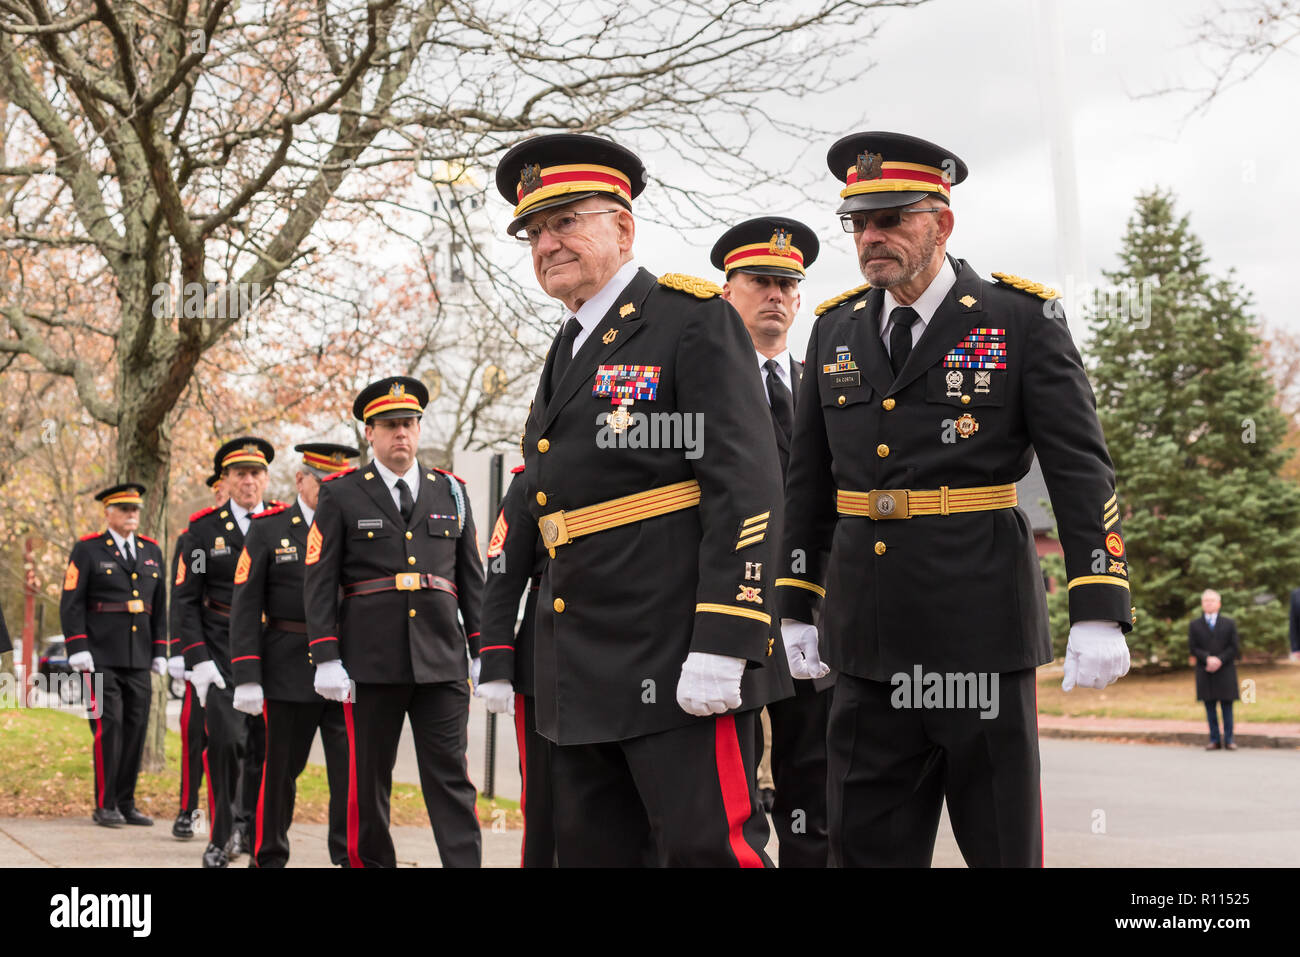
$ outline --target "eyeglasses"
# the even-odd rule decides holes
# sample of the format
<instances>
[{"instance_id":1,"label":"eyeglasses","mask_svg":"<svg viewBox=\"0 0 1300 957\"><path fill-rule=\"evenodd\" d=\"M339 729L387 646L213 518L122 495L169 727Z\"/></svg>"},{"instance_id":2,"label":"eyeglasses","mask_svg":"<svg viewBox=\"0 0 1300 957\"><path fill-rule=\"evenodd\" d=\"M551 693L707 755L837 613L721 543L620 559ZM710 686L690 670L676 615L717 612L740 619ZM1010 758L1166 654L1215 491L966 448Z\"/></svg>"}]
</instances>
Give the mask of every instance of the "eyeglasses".
<instances>
[{"instance_id":1,"label":"eyeglasses","mask_svg":"<svg viewBox=\"0 0 1300 957\"><path fill-rule=\"evenodd\" d=\"M557 237L572 235L577 229L580 216L605 214L620 212L616 209L578 211L565 211L550 217L541 222L522 226L511 234L516 240L535 246L539 241L544 230Z\"/></svg>"},{"instance_id":2,"label":"eyeglasses","mask_svg":"<svg viewBox=\"0 0 1300 957\"><path fill-rule=\"evenodd\" d=\"M869 223L875 229L884 231L896 228L901 224L903 214L942 212L949 207L938 207L898 209L885 209L872 212L854 212L840 215L840 220L844 231L848 233L862 232Z\"/></svg>"}]
</instances>

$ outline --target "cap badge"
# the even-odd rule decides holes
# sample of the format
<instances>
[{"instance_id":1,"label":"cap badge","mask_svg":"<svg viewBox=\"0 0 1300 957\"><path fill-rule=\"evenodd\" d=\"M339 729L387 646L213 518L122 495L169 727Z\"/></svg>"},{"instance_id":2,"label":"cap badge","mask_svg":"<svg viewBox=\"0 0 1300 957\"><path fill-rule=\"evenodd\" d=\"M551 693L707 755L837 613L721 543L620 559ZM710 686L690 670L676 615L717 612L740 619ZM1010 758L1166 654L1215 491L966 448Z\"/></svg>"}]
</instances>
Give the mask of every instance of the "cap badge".
<instances>
[{"instance_id":1,"label":"cap badge","mask_svg":"<svg viewBox=\"0 0 1300 957\"><path fill-rule=\"evenodd\" d=\"M782 228L777 228L773 234L769 242L769 252L774 255L783 256L788 256L792 255L792 251L790 247L790 237L788 232Z\"/></svg>"},{"instance_id":2,"label":"cap badge","mask_svg":"<svg viewBox=\"0 0 1300 957\"><path fill-rule=\"evenodd\" d=\"M405 386L401 383L394 383L390 388L389 393L391 396L400 397L405 394Z\"/></svg>"},{"instance_id":3,"label":"cap badge","mask_svg":"<svg viewBox=\"0 0 1300 957\"><path fill-rule=\"evenodd\" d=\"M529 194L542 186L541 168L539 164L529 164L522 167L520 178L520 198Z\"/></svg>"},{"instance_id":4,"label":"cap badge","mask_svg":"<svg viewBox=\"0 0 1300 957\"><path fill-rule=\"evenodd\" d=\"M864 153L858 155L856 164L858 181L878 179L883 177L883 158L881 153Z\"/></svg>"}]
</instances>

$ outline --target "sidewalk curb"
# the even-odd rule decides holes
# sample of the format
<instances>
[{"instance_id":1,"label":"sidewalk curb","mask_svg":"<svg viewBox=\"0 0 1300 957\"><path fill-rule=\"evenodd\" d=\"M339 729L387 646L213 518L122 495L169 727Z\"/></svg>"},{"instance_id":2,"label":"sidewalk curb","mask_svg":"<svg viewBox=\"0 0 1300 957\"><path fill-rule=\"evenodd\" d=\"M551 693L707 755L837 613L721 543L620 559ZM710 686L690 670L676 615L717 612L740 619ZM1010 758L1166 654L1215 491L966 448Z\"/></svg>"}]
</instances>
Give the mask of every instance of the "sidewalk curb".
<instances>
[{"instance_id":1,"label":"sidewalk curb","mask_svg":"<svg viewBox=\"0 0 1300 957\"><path fill-rule=\"evenodd\" d=\"M1124 741L1143 743L1172 744L1203 747L1207 742L1208 735L1203 732L1171 731L1155 731L1138 728L1039 727L1039 738ZM1234 735L1234 742L1241 748L1261 748L1300 749L1300 738L1290 735L1271 735L1252 733L1241 733Z\"/></svg>"}]
</instances>

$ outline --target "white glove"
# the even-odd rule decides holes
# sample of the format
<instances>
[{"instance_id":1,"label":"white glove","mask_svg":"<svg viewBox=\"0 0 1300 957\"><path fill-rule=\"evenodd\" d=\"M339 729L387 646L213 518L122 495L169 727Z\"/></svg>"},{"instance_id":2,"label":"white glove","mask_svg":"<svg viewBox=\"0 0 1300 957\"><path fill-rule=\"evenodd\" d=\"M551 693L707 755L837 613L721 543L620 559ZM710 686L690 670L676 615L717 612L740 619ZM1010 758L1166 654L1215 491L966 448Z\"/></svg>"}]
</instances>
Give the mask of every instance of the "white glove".
<instances>
[{"instance_id":1,"label":"white glove","mask_svg":"<svg viewBox=\"0 0 1300 957\"><path fill-rule=\"evenodd\" d=\"M1127 673L1130 666L1129 650L1119 624L1113 621L1083 621L1072 624L1067 643L1062 688L1067 693L1076 686L1103 689Z\"/></svg>"},{"instance_id":2,"label":"white glove","mask_svg":"<svg viewBox=\"0 0 1300 957\"><path fill-rule=\"evenodd\" d=\"M186 678L186 673L183 656L173 656L167 660L167 673L174 679L182 679Z\"/></svg>"},{"instance_id":3,"label":"white glove","mask_svg":"<svg viewBox=\"0 0 1300 957\"><path fill-rule=\"evenodd\" d=\"M200 663L193 668L191 682L201 707L206 707L206 695L213 684L222 689L226 687L224 680L214 662L207 660Z\"/></svg>"},{"instance_id":4,"label":"white glove","mask_svg":"<svg viewBox=\"0 0 1300 957\"><path fill-rule=\"evenodd\" d=\"M94 672L94 666L93 657L89 651L82 651L69 656L68 661L69 666L75 671L80 672Z\"/></svg>"},{"instance_id":5,"label":"white glove","mask_svg":"<svg viewBox=\"0 0 1300 957\"><path fill-rule=\"evenodd\" d=\"M470 679L476 694L479 683L479 678L481 670L481 660L478 656L471 659L470 672Z\"/></svg>"},{"instance_id":6,"label":"white glove","mask_svg":"<svg viewBox=\"0 0 1300 957\"><path fill-rule=\"evenodd\" d=\"M351 700L351 693L352 683L341 661L336 660L317 663L314 681L314 687L316 692L323 697L331 701L344 702Z\"/></svg>"},{"instance_id":7,"label":"white glove","mask_svg":"<svg viewBox=\"0 0 1300 957\"><path fill-rule=\"evenodd\" d=\"M264 697L262 685L256 683L244 683L236 686L233 699L233 705L236 710L251 715L259 715L263 712Z\"/></svg>"},{"instance_id":8,"label":"white glove","mask_svg":"<svg viewBox=\"0 0 1300 957\"><path fill-rule=\"evenodd\" d=\"M722 713L739 707L741 703L740 684L746 665L745 659L708 653L690 652L683 664L676 695L678 704L688 713L699 716Z\"/></svg>"},{"instance_id":9,"label":"white glove","mask_svg":"<svg viewBox=\"0 0 1300 957\"><path fill-rule=\"evenodd\" d=\"M813 625L789 619L782 619L781 632L786 655L792 677L796 679L812 679L824 677L831 669L819 659L817 627Z\"/></svg>"},{"instance_id":10,"label":"white glove","mask_svg":"<svg viewBox=\"0 0 1300 957\"><path fill-rule=\"evenodd\" d=\"M482 698L489 712L497 714L507 713L513 716L515 696L511 681L502 679L489 681L478 686L474 692L475 696Z\"/></svg>"},{"instance_id":11,"label":"white glove","mask_svg":"<svg viewBox=\"0 0 1300 957\"><path fill-rule=\"evenodd\" d=\"M166 657L153 657L151 670L154 674L163 675L167 674L168 661Z\"/></svg>"}]
</instances>

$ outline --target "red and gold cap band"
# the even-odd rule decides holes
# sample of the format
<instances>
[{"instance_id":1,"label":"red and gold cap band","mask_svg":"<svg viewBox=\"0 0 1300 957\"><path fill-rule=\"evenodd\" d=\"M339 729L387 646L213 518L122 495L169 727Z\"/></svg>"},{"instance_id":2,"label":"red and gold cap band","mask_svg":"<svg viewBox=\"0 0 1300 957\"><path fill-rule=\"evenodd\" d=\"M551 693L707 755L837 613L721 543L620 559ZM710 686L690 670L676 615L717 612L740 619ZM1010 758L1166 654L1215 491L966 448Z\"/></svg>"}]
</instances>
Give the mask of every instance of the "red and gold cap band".
<instances>
[{"instance_id":1,"label":"red and gold cap band","mask_svg":"<svg viewBox=\"0 0 1300 957\"><path fill-rule=\"evenodd\" d=\"M923 164L885 161L865 164L873 173L878 170L878 174L868 178L862 175L863 167L861 162L847 169L846 186L840 193L841 198L868 193L913 191L934 192L950 198L949 180L941 169Z\"/></svg>"},{"instance_id":2,"label":"red and gold cap band","mask_svg":"<svg viewBox=\"0 0 1300 957\"><path fill-rule=\"evenodd\" d=\"M329 455L313 452L304 452L302 461L305 466L324 472L333 473L348 469L348 459L341 453L336 453Z\"/></svg>"},{"instance_id":3,"label":"red and gold cap band","mask_svg":"<svg viewBox=\"0 0 1300 957\"><path fill-rule=\"evenodd\" d=\"M367 403L363 410L362 420L368 422L372 417L383 413L401 410L409 410L412 415L419 416L423 414L423 408L415 395L405 389L399 382L393 385L389 391Z\"/></svg>"},{"instance_id":4,"label":"red and gold cap band","mask_svg":"<svg viewBox=\"0 0 1300 957\"><path fill-rule=\"evenodd\" d=\"M143 500L139 492L133 489L129 489L105 496L101 501L105 506L114 505L131 505L140 506L143 504Z\"/></svg>"},{"instance_id":5,"label":"red and gold cap band","mask_svg":"<svg viewBox=\"0 0 1300 957\"><path fill-rule=\"evenodd\" d=\"M268 461L261 448L254 444L247 444L230 452L220 461L223 469L241 465L268 467Z\"/></svg>"},{"instance_id":6,"label":"red and gold cap band","mask_svg":"<svg viewBox=\"0 0 1300 957\"><path fill-rule=\"evenodd\" d=\"M725 272L729 273L733 270L746 267L760 266L783 267L804 274L804 258L801 250L787 242L783 252L777 252L775 242L747 244L732 250L724 257L723 267Z\"/></svg>"},{"instance_id":7,"label":"red and gold cap band","mask_svg":"<svg viewBox=\"0 0 1300 957\"><path fill-rule=\"evenodd\" d=\"M544 167L533 164L524 166L517 187L518 202L513 214L516 219L539 204L570 193L604 192L616 195L630 206L632 198L631 181L626 175L611 167L591 164L573 164Z\"/></svg>"}]
</instances>

